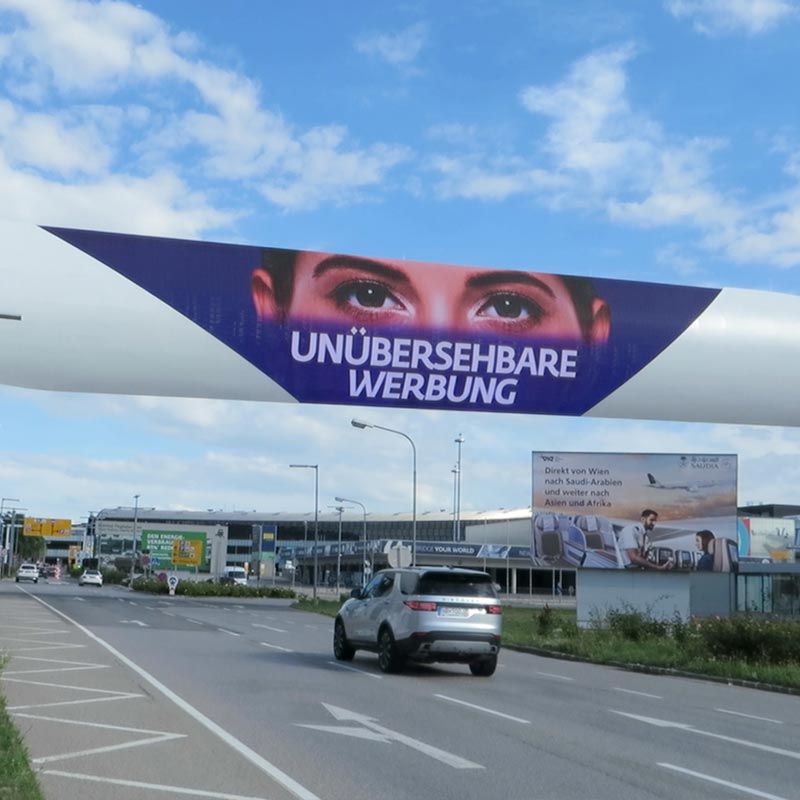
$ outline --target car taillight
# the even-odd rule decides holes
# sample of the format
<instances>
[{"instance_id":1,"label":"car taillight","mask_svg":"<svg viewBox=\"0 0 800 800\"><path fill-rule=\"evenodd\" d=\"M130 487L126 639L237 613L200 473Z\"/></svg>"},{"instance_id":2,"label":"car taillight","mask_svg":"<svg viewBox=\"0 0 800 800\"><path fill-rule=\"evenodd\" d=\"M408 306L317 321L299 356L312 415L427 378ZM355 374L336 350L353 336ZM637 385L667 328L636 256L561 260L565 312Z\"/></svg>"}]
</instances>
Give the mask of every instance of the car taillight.
<instances>
[{"instance_id":1,"label":"car taillight","mask_svg":"<svg viewBox=\"0 0 800 800\"><path fill-rule=\"evenodd\" d=\"M489 614L502 615L502 606L498 605L491 605L487 607L487 613Z\"/></svg>"},{"instance_id":2,"label":"car taillight","mask_svg":"<svg viewBox=\"0 0 800 800\"><path fill-rule=\"evenodd\" d=\"M435 611L437 607L436 602L407 600L408 601L404 601L404 605L415 611Z\"/></svg>"}]
</instances>

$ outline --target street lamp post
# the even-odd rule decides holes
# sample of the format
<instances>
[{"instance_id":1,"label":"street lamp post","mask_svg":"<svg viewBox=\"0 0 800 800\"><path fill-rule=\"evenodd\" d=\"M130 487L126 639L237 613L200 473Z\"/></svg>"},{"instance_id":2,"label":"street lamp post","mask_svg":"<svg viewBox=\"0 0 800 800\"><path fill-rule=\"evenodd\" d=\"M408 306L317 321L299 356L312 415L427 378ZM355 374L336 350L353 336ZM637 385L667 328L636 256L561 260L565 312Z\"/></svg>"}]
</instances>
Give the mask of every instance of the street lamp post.
<instances>
[{"instance_id":1,"label":"street lamp post","mask_svg":"<svg viewBox=\"0 0 800 800\"><path fill-rule=\"evenodd\" d=\"M362 570L362 588L366 583L367 548L367 530L366 509L364 504L358 501L337 496L334 498L336 502L342 503L343 502L352 503L361 507L363 518L363 527L362 531L363 545L363 563L364 567Z\"/></svg>"},{"instance_id":2,"label":"street lamp post","mask_svg":"<svg viewBox=\"0 0 800 800\"><path fill-rule=\"evenodd\" d=\"M412 450L412 546L411 565L416 567L417 518L416 508L417 500L417 466L416 447L414 442L410 436L403 432L379 425L370 423L357 419L351 419L351 425L360 429L372 428L381 430L401 436L407 440L411 446Z\"/></svg>"},{"instance_id":3,"label":"street lamp post","mask_svg":"<svg viewBox=\"0 0 800 800\"><path fill-rule=\"evenodd\" d=\"M8 571L10 574L10 568L9 543L8 530L3 512L4 507L7 502L16 504L20 502L20 499L2 497L0 500L0 521L2 521L2 537L0 537L0 543L2 546L4 554L2 563L0 563L0 576L1 578L6 564L8 565Z\"/></svg>"},{"instance_id":4,"label":"street lamp post","mask_svg":"<svg viewBox=\"0 0 800 800\"><path fill-rule=\"evenodd\" d=\"M465 440L460 432L458 436L454 441L457 445L456 484L455 522L455 532L454 541L460 539L461 495L461 448Z\"/></svg>"},{"instance_id":5,"label":"street lamp post","mask_svg":"<svg viewBox=\"0 0 800 800\"><path fill-rule=\"evenodd\" d=\"M317 597L318 563L319 522L318 516L319 502L319 471L318 464L289 464L290 468L296 468L313 469L315 472L315 488L314 511L314 545L313 568L313 580L312 597L315 602Z\"/></svg>"},{"instance_id":6,"label":"street lamp post","mask_svg":"<svg viewBox=\"0 0 800 800\"><path fill-rule=\"evenodd\" d=\"M458 468L456 465L451 471L453 475L453 529L452 538L454 542L457 541L458 522L457 501L458 471Z\"/></svg>"},{"instance_id":7,"label":"street lamp post","mask_svg":"<svg viewBox=\"0 0 800 800\"><path fill-rule=\"evenodd\" d=\"M342 548L342 515L345 507L340 505L335 507L335 509L338 513L338 536L337 559L336 587L337 595L337 600L340 595L340 580L341 570Z\"/></svg>"},{"instance_id":8,"label":"street lamp post","mask_svg":"<svg viewBox=\"0 0 800 800\"><path fill-rule=\"evenodd\" d=\"M22 511L27 511L24 507L15 506L11 508L11 518L9 534L9 550L11 558L11 564L16 564L19 547L19 536L17 531L20 526L17 522L17 514Z\"/></svg>"},{"instance_id":9,"label":"street lamp post","mask_svg":"<svg viewBox=\"0 0 800 800\"><path fill-rule=\"evenodd\" d=\"M137 537L138 515L138 502L141 495L137 494L133 496L135 500L133 523L133 548L130 571L129 586L132 588L134 578L136 558L137 543L136 541Z\"/></svg>"}]
</instances>

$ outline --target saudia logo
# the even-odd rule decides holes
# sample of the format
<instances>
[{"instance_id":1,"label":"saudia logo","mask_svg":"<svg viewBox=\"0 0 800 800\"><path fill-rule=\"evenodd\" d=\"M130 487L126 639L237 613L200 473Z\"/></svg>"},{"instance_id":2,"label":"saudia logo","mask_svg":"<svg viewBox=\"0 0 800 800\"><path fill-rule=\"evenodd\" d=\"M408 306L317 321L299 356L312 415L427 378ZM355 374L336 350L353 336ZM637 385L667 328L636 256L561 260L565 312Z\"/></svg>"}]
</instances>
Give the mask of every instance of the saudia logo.
<instances>
[{"instance_id":1,"label":"saudia logo","mask_svg":"<svg viewBox=\"0 0 800 800\"><path fill-rule=\"evenodd\" d=\"M691 463L690 465L691 469L710 470L720 470L720 464L716 463L702 462L700 463Z\"/></svg>"}]
</instances>

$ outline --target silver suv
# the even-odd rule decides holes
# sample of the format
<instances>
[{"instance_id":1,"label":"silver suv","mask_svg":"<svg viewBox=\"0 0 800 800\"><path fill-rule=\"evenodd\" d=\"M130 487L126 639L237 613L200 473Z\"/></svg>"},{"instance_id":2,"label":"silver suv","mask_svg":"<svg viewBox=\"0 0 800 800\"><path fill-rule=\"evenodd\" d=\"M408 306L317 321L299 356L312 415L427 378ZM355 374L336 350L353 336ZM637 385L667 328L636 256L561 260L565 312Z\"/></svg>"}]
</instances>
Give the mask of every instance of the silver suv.
<instances>
[{"instance_id":1,"label":"silver suv","mask_svg":"<svg viewBox=\"0 0 800 800\"><path fill-rule=\"evenodd\" d=\"M350 661L358 649L377 652L379 668L385 673L398 671L406 661L468 663L473 676L490 676L494 673L501 644L502 608L490 575L480 571L439 567L404 568L379 571L363 589L355 589L340 609L335 619L333 649L337 660Z\"/></svg>"}]
</instances>

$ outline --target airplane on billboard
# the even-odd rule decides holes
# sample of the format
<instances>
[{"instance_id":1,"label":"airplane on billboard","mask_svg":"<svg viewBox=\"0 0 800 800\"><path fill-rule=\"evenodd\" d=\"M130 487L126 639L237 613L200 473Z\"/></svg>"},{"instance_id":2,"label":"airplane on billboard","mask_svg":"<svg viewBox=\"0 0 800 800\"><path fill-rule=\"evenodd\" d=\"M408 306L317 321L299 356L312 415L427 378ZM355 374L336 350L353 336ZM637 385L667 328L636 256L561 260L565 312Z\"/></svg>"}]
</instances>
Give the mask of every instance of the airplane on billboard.
<instances>
[{"instance_id":1,"label":"airplane on billboard","mask_svg":"<svg viewBox=\"0 0 800 800\"><path fill-rule=\"evenodd\" d=\"M726 482L720 481L696 481L681 483L663 483L657 480L652 473L647 473L649 488L668 490L681 490L689 492L696 492L705 489L722 485Z\"/></svg>"}]
</instances>

